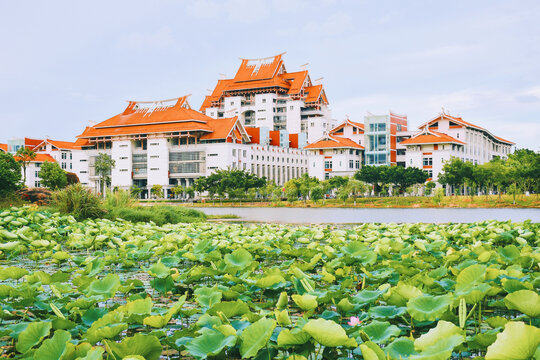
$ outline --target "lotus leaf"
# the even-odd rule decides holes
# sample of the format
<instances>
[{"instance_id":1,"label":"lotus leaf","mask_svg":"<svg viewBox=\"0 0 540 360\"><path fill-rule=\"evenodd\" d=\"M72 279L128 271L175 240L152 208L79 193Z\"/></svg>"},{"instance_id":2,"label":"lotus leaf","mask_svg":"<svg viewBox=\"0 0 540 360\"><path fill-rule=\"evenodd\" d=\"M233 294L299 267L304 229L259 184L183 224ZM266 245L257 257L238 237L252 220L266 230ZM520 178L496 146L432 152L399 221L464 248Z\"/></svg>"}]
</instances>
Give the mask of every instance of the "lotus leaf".
<instances>
[{"instance_id":1,"label":"lotus leaf","mask_svg":"<svg viewBox=\"0 0 540 360\"><path fill-rule=\"evenodd\" d=\"M71 336L69 332L62 330L57 330L51 339L46 339L42 344L36 351L33 358L35 360L42 360L61 359L65 352L66 352L67 346L71 338Z\"/></svg>"},{"instance_id":2,"label":"lotus leaf","mask_svg":"<svg viewBox=\"0 0 540 360\"><path fill-rule=\"evenodd\" d=\"M274 320L262 318L244 329L241 335L242 343L240 347L240 353L243 359L256 356L259 350L265 346L269 341L273 331L276 326L276 322Z\"/></svg>"},{"instance_id":3,"label":"lotus leaf","mask_svg":"<svg viewBox=\"0 0 540 360\"><path fill-rule=\"evenodd\" d=\"M440 320L435 328L433 328L426 333L418 338L414 342L415 348L421 355L411 355L410 359L423 359L438 358L442 358L446 359L450 357L454 348L465 341L465 337L461 329L452 323L442 320Z\"/></svg>"},{"instance_id":4,"label":"lotus leaf","mask_svg":"<svg viewBox=\"0 0 540 360\"><path fill-rule=\"evenodd\" d=\"M402 284L391 288L386 294L386 300L389 305L393 305L401 307L401 306L405 306L410 299L420 296L423 294L421 290L411 285Z\"/></svg>"},{"instance_id":5,"label":"lotus leaf","mask_svg":"<svg viewBox=\"0 0 540 360\"><path fill-rule=\"evenodd\" d=\"M498 252L502 261L507 264L510 264L514 262L519 258L520 254L520 252L518 248L514 245L509 245L501 249L499 247Z\"/></svg>"},{"instance_id":6,"label":"lotus leaf","mask_svg":"<svg viewBox=\"0 0 540 360\"><path fill-rule=\"evenodd\" d=\"M210 356L215 356L222 352L225 347L231 347L235 345L236 341L236 335L226 336L218 331L207 331L209 332L204 332L201 336L197 337L189 342L186 346L186 350L192 355L199 358L204 359Z\"/></svg>"},{"instance_id":7,"label":"lotus leaf","mask_svg":"<svg viewBox=\"0 0 540 360\"><path fill-rule=\"evenodd\" d=\"M85 337L90 343L94 344L103 339L109 339L113 338L123 331L128 328L128 324L122 323L123 319L123 313L115 311L113 311L106 314L101 318L93 322L91 326L87 331Z\"/></svg>"},{"instance_id":8,"label":"lotus leaf","mask_svg":"<svg viewBox=\"0 0 540 360\"><path fill-rule=\"evenodd\" d=\"M417 354L415 350L414 341L409 338L401 337L396 339L385 348L386 353L390 359L401 359L406 360L412 355Z\"/></svg>"},{"instance_id":9,"label":"lotus leaf","mask_svg":"<svg viewBox=\"0 0 540 360\"><path fill-rule=\"evenodd\" d=\"M308 333L298 328L291 329L293 330L285 329L281 330L278 336L277 340L278 346L286 348L292 346L301 345L306 343L312 337Z\"/></svg>"},{"instance_id":10,"label":"lotus leaf","mask_svg":"<svg viewBox=\"0 0 540 360\"><path fill-rule=\"evenodd\" d=\"M352 297L351 299L353 303L359 305L363 305L374 302L375 301L381 296L383 292L379 290L362 290Z\"/></svg>"},{"instance_id":11,"label":"lotus leaf","mask_svg":"<svg viewBox=\"0 0 540 360\"><path fill-rule=\"evenodd\" d=\"M41 342L43 338L47 336L52 326L51 322L32 322L19 334L18 339L16 346L17 351L21 353L25 353L33 347Z\"/></svg>"},{"instance_id":12,"label":"lotus leaf","mask_svg":"<svg viewBox=\"0 0 540 360\"><path fill-rule=\"evenodd\" d=\"M540 296L537 292L529 290L520 290L509 294L505 297L504 301L508 309L514 309L519 311L532 318L540 317Z\"/></svg>"},{"instance_id":13,"label":"lotus leaf","mask_svg":"<svg viewBox=\"0 0 540 360\"><path fill-rule=\"evenodd\" d=\"M250 252L244 249L237 249L231 253L224 256L224 260L227 265L232 269L242 270L249 266L252 262L253 258Z\"/></svg>"},{"instance_id":14,"label":"lotus leaf","mask_svg":"<svg viewBox=\"0 0 540 360\"><path fill-rule=\"evenodd\" d=\"M288 303L288 297L286 292L281 292L277 302L276 304L276 308L281 309L287 307Z\"/></svg>"},{"instance_id":15,"label":"lotus leaf","mask_svg":"<svg viewBox=\"0 0 540 360\"><path fill-rule=\"evenodd\" d=\"M249 312L249 308L247 304L240 300L236 300L238 301L222 302L218 303L214 305L208 310L208 314L212 315L216 315L221 312L228 318L243 315Z\"/></svg>"},{"instance_id":16,"label":"lotus leaf","mask_svg":"<svg viewBox=\"0 0 540 360\"><path fill-rule=\"evenodd\" d=\"M285 309L281 311L277 309L274 312L277 323L281 326L285 326L293 324L292 323L289 317L287 309Z\"/></svg>"},{"instance_id":17,"label":"lotus leaf","mask_svg":"<svg viewBox=\"0 0 540 360\"><path fill-rule=\"evenodd\" d=\"M113 297L118 289L120 285L120 279L118 275L114 274L109 274L100 280L96 280L92 281L86 290L86 294L89 296L97 295L103 299L107 299Z\"/></svg>"},{"instance_id":18,"label":"lotus leaf","mask_svg":"<svg viewBox=\"0 0 540 360\"><path fill-rule=\"evenodd\" d=\"M504 331L498 334L495 342L487 348L486 360L518 360L531 359L540 344L540 329L536 327L528 325L522 322L508 322L505 326Z\"/></svg>"},{"instance_id":19,"label":"lotus leaf","mask_svg":"<svg viewBox=\"0 0 540 360\"><path fill-rule=\"evenodd\" d=\"M447 311L449 306L452 302L453 298L451 294L437 296L427 295L423 295L409 300L407 304L407 311L416 321L433 321L439 318Z\"/></svg>"},{"instance_id":20,"label":"lotus leaf","mask_svg":"<svg viewBox=\"0 0 540 360\"><path fill-rule=\"evenodd\" d=\"M207 287L200 287L195 290L194 293L196 297L196 301L202 306L209 307L221 301L222 296L222 292L218 290L217 285L211 288Z\"/></svg>"},{"instance_id":21,"label":"lotus leaf","mask_svg":"<svg viewBox=\"0 0 540 360\"><path fill-rule=\"evenodd\" d=\"M307 294L301 295L296 294L292 295L292 300L296 303L299 308L305 311L313 310L314 309L318 306L317 297L313 295Z\"/></svg>"},{"instance_id":22,"label":"lotus leaf","mask_svg":"<svg viewBox=\"0 0 540 360\"><path fill-rule=\"evenodd\" d=\"M369 341L362 343L359 348L360 348L362 355L365 360L386 360L386 357L384 353L380 348L378 345L373 342Z\"/></svg>"},{"instance_id":23,"label":"lotus leaf","mask_svg":"<svg viewBox=\"0 0 540 360\"><path fill-rule=\"evenodd\" d=\"M386 306L375 306L369 308L368 312L371 318L378 319L392 319L405 313L406 311L406 307Z\"/></svg>"},{"instance_id":24,"label":"lotus leaf","mask_svg":"<svg viewBox=\"0 0 540 360\"><path fill-rule=\"evenodd\" d=\"M28 274L27 270L23 268L13 266L9 266L11 267L0 268L0 280L4 280L11 279L17 280Z\"/></svg>"},{"instance_id":25,"label":"lotus leaf","mask_svg":"<svg viewBox=\"0 0 540 360\"><path fill-rule=\"evenodd\" d=\"M324 346L331 346L329 347L342 346L353 347L357 346L356 341L348 337L344 329L338 324L333 321L320 318L309 320L302 329L312 337L320 344Z\"/></svg>"},{"instance_id":26,"label":"lotus leaf","mask_svg":"<svg viewBox=\"0 0 540 360\"><path fill-rule=\"evenodd\" d=\"M376 343L381 344L386 344L391 338L396 337L400 335L401 331L396 325L392 325L388 322L381 322L376 320L360 328L369 336L370 340Z\"/></svg>"},{"instance_id":27,"label":"lotus leaf","mask_svg":"<svg viewBox=\"0 0 540 360\"><path fill-rule=\"evenodd\" d=\"M138 355L143 357L146 360L159 360L162 351L162 347L158 338L152 335L137 334L132 337L125 338L119 343L107 340L104 342L109 350L110 348L110 354L116 359L122 359L128 356Z\"/></svg>"},{"instance_id":28,"label":"lotus leaf","mask_svg":"<svg viewBox=\"0 0 540 360\"><path fill-rule=\"evenodd\" d=\"M162 279L164 279L170 275L171 271L171 269L165 265L160 260L152 265L148 270L149 274L155 277Z\"/></svg>"}]
</instances>

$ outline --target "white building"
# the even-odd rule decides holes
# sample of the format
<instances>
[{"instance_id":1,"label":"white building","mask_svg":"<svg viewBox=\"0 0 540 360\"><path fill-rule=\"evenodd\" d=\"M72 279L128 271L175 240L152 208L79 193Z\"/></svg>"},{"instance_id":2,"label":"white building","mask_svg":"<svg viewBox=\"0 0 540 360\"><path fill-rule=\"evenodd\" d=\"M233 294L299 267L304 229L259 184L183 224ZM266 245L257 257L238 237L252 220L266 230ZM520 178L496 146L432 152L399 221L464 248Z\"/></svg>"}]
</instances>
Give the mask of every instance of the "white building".
<instances>
[{"instance_id":1,"label":"white building","mask_svg":"<svg viewBox=\"0 0 540 360\"><path fill-rule=\"evenodd\" d=\"M335 176L351 176L361 168L363 160L364 142L364 125L347 119L347 120L330 131L330 133L305 147L308 152L308 172L310 176L316 177L321 180L328 179Z\"/></svg>"},{"instance_id":2,"label":"white building","mask_svg":"<svg viewBox=\"0 0 540 360\"><path fill-rule=\"evenodd\" d=\"M286 130L290 133L303 133L307 135L307 141L311 143L318 139L335 125L335 121L331 117L331 113L323 86L312 82L307 70L289 73L286 71L281 54L272 57L257 59L243 59L239 68L234 78L219 80L211 95L207 96L199 110L213 118L221 118L237 116L245 127L251 126L273 130Z\"/></svg>"},{"instance_id":3,"label":"white building","mask_svg":"<svg viewBox=\"0 0 540 360\"><path fill-rule=\"evenodd\" d=\"M148 196L149 191L153 185L163 185L164 195L168 195L168 190L177 185L191 186L198 177L207 176L216 170L229 168L250 171L260 177L265 176L270 181L280 185L292 178L307 172L307 157L305 151L297 147L300 137L296 134L290 135L284 131L277 131L277 138L269 136L265 137L251 129L252 137L237 116L215 119L191 109L186 97L150 102L130 102L124 112L100 123L85 129L74 145L82 147L82 156L73 156L73 168L82 183L96 190L99 188L99 178L94 165L96 157L101 153L109 154L116 163L110 175L112 187L127 189L133 185L143 188L143 196Z\"/></svg>"},{"instance_id":4,"label":"white building","mask_svg":"<svg viewBox=\"0 0 540 360\"><path fill-rule=\"evenodd\" d=\"M486 129L465 121L461 118L442 113L419 127L421 131L401 143L406 149L406 167L414 166L426 170L430 175L429 180L437 181L439 175L442 171L444 163L452 157L457 157L464 161L480 164L486 163L496 157L504 158L511 153L514 143L496 136Z\"/></svg>"}]
</instances>

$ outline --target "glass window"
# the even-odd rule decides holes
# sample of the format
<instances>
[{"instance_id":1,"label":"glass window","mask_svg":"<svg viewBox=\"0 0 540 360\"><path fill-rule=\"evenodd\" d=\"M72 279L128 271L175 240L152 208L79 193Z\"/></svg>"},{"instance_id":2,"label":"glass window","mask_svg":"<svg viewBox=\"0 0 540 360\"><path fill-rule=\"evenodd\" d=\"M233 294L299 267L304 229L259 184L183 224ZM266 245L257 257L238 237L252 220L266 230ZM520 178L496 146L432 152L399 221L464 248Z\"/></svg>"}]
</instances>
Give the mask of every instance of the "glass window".
<instances>
[{"instance_id":1,"label":"glass window","mask_svg":"<svg viewBox=\"0 0 540 360\"><path fill-rule=\"evenodd\" d=\"M332 161L325 161L325 169L332 169Z\"/></svg>"},{"instance_id":2,"label":"glass window","mask_svg":"<svg viewBox=\"0 0 540 360\"><path fill-rule=\"evenodd\" d=\"M424 157L423 160L423 165L426 166L432 166L432 157Z\"/></svg>"}]
</instances>

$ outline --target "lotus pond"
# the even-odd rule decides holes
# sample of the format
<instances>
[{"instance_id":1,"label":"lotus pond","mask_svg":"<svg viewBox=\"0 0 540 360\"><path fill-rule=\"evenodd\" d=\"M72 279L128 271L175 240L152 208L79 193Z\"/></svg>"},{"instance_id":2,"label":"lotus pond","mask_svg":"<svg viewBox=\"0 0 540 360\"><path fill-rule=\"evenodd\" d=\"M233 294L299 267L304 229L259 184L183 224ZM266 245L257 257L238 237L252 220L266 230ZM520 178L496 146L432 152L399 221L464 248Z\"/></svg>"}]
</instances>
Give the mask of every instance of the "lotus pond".
<instances>
[{"instance_id":1,"label":"lotus pond","mask_svg":"<svg viewBox=\"0 0 540 360\"><path fill-rule=\"evenodd\" d=\"M43 212L28 208L14 208L0 213L0 346L2 357L21 359L148 359L212 358L223 359L447 359L452 358L521 359L540 358L540 225L532 223L487 222L466 224L366 224L348 227L316 226L248 225L209 223L162 225L105 220L76 221L73 217Z\"/></svg>"}]
</instances>

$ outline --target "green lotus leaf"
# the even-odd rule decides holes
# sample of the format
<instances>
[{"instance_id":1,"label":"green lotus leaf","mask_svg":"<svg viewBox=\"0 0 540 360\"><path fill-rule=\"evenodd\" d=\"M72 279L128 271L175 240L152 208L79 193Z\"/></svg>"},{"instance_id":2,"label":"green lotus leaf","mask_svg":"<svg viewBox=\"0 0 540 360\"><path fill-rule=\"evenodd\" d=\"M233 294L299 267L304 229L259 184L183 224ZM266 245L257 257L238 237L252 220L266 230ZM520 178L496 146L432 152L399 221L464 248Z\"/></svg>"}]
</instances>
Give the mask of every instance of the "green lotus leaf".
<instances>
[{"instance_id":1,"label":"green lotus leaf","mask_svg":"<svg viewBox=\"0 0 540 360\"><path fill-rule=\"evenodd\" d=\"M491 289L491 286L485 283L475 283L464 287L456 287L455 297L456 301L460 298L464 298L467 304L475 304L481 301L487 295L488 295Z\"/></svg>"},{"instance_id":2,"label":"green lotus leaf","mask_svg":"<svg viewBox=\"0 0 540 360\"><path fill-rule=\"evenodd\" d=\"M240 353L243 358L255 357L260 349L266 346L276 326L276 322L274 320L262 318L244 329L241 335L242 343L240 347Z\"/></svg>"},{"instance_id":3,"label":"green lotus leaf","mask_svg":"<svg viewBox=\"0 0 540 360\"><path fill-rule=\"evenodd\" d=\"M383 292L379 290L363 290L354 295L351 299L353 304L362 305L363 305L374 302L375 301L381 296Z\"/></svg>"},{"instance_id":4,"label":"green lotus leaf","mask_svg":"<svg viewBox=\"0 0 540 360\"><path fill-rule=\"evenodd\" d=\"M453 296L450 294L438 296L425 295L410 299L407 304L407 311L416 321L434 321L441 317L448 309L453 300Z\"/></svg>"},{"instance_id":5,"label":"green lotus leaf","mask_svg":"<svg viewBox=\"0 0 540 360\"><path fill-rule=\"evenodd\" d=\"M4 280L11 279L17 280L28 274L28 271L25 269L20 267L10 266L11 267L0 268L0 280Z\"/></svg>"},{"instance_id":6,"label":"green lotus leaf","mask_svg":"<svg viewBox=\"0 0 540 360\"><path fill-rule=\"evenodd\" d=\"M532 318L536 318L540 316L540 296L537 292L529 290L520 290L507 295L504 300L505 304L507 308L513 310L517 310Z\"/></svg>"},{"instance_id":7,"label":"green lotus leaf","mask_svg":"<svg viewBox=\"0 0 540 360\"><path fill-rule=\"evenodd\" d=\"M314 309L318 306L317 297L313 295L307 294L301 295L296 294L292 295L292 300L296 303L299 308L305 311L313 310Z\"/></svg>"},{"instance_id":8,"label":"green lotus leaf","mask_svg":"<svg viewBox=\"0 0 540 360\"><path fill-rule=\"evenodd\" d=\"M470 285L476 283L484 281L486 274L486 265L476 264L467 267L460 272L456 279L456 287L465 287Z\"/></svg>"},{"instance_id":9,"label":"green lotus leaf","mask_svg":"<svg viewBox=\"0 0 540 360\"><path fill-rule=\"evenodd\" d=\"M204 314L197 320L196 325L200 328L205 327L212 328L217 325L221 325L222 323L221 319L217 316L212 316L208 314Z\"/></svg>"},{"instance_id":10,"label":"green lotus leaf","mask_svg":"<svg viewBox=\"0 0 540 360\"><path fill-rule=\"evenodd\" d=\"M145 315L150 313L152 309L153 305L152 298L148 297L144 299L138 299L133 301L129 301L124 305L117 308L116 311L125 313L127 316L136 315Z\"/></svg>"},{"instance_id":11,"label":"green lotus leaf","mask_svg":"<svg viewBox=\"0 0 540 360\"><path fill-rule=\"evenodd\" d=\"M218 290L217 285L211 288L207 287L203 287L197 288L194 292L195 297L196 295L196 300L199 305L206 307L210 307L215 304L220 302L222 297L222 291Z\"/></svg>"},{"instance_id":12,"label":"green lotus leaf","mask_svg":"<svg viewBox=\"0 0 540 360\"><path fill-rule=\"evenodd\" d=\"M228 267L233 269L242 270L249 266L252 262L253 258L250 252L242 248L236 250L231 253L224 256L224 260Z\"/></svg>"},{"instance_id":13,"label":"green lotus leaf","mask_svg":"<svg viewBox=\"0 0 540 360\"><path fill-rule=\"evenodd\" d=\"M519 281L521 280L505 278L501 280L504 290L508 293L512 293L521 290L531 290L533 287L530 283L526 282Z\"/></svg>"},{"instance_id":14,"label":"green lotus leaf","mask_svg":"<svg viewBox=\"0 0 540 360\"><path fill-rule=\"evenodd\" d=\"M502 261L506 264L510 264L515 263L520 256L520 252L518 248L514 245L509 245L503 248L500 248L497 250L499 254Z\"/></svg>"},{"instance_id":15,"label":"green lotus leaf","mask_svg":"<svg viewBox=\"0 0 540 360\"><path fill-rule=\"evenodd\" d=\"M508 321L508 319L498 316L494 317L491 317L486 319L486 321L492 328L503 327Z\"/></svg>"},{"instance_id":16,"label":"green lotus leaf","mask_svg":"<svg viewBox=\"0 0 540 360\"><path fill-rule=\"evenodd\" d=\"M186 344L186 350L192 355L198 358L205 359L210 356L215 356L222 352L225 347L233 347L236 343L236 336L224 336L221 332L217 331L206 331L202 335L195 338Z\"/></svg>"},{"instance_id":17,"label":"green lotus leaf","mask_svg":"<svg viewBox=\"0 0 540 360\"><path fill-rule=\"evenodd\" d=\"M11 242L1 243L0 244L0 250L8 251L8 252L13 250L19 246L20 245L20 241L9 241Z\"/></svg>"},{"instance_id":18,"label":"green lotus leaf","mask_svg":"<svg viewBox=\"0 0 540 360\"><path fill-rule=\"evenodd\" d=\"M85 268L85 272L89 277L93 277L102 272L105 266L105 261L101 258L96 257L87 263Z\"/></svg>"},{"instance_id":19,"label":"green lotus leaf","mask_svg":"<svg viewBox=\"0 0 540 360\"><path fill-rule=\"evenodd\" d=\"M382 351L378 345L371 341L366 341L368 342L361 343L359 347L363 357L363 359L368 360L385 360L387 359L384 352Z\"/></svg>"},{"instance_id":20,"label":"green lotus leaf","mask_svg":"<svg viewBox=\"0 0 540 360\"><path fill-rule=\"evenodd\" d=\"M442 320L438 322L436 327L431 329L425 334L421 336L414 341L415 348L420 354L414 354L408 358L417 360L422 359L448 359L451 355L454 348L465 341L465 337L462 330L452 323Z\"/></svg>"},{"instance_id":21,"label":"green lotus leaf","mask_svg":"<svg viewBox=\"0 0 540 360\"><path fill-rule=\"evenodd\" d=\"M305 356L297 354L293 354L288 357L287 356L287 360L308 360Z\"/></svg>"},{"instance_id":22,"label":"green lotus leaf","mask_svg":"<svg viewBox=\"0 0 540 360\"><path fill-rule=\"evenodd\" d=\"M309 320L302 329L317 341L321 345L330 347L341 346L356 347L357 345L355 340L348 337L344 329L338 324L333 321L320 318L315 320Z\"/></svg>"},{"instance_id":23,"label":"green lotus leaf","mask_svg":"<svg viewBox=\"0 0 540 360\"><path fill-rule=\"evenodd\" d=\"M148 273L152 276L162 279L164 279L170 275L171 271L171 269L165 265L159 259L159 261L155 263L148 269Z\"/></svg>"},{"instance_id":24,"label":"green lotus leaf","mask_svg":"<svg viewBox=\"0 0 540 360\"><path fill-rule=\"evenodd\" d=\"M522 322L508 322L502 332L498 334L495 342L487 348L487 352L485 358L487 360L518 360L531 359L540 344L540 329L534 326L527 325Z\"/></svg>"},{"instance_id":25,"label":"green lotus leaf","mask_svg":"<svg viewBox=\"0 0 540 360\"><path fill-rule=\"evenodd\" d=\"M213 315L218 315L219 312L222 312L227 318L231 318L231 317L243 315L249 312L249 306L241 300L236 300L238 301L221 302L214 305L208 310L208 314Z\"/></svg>"},{"instance_id":26,"label":"green lotus leaf","mask_svg":"<svg viewBox=\"0 0 540 360\"><path fill-rule=\"evenodd\" d=\"M342 298L337 305L337 307L341 312L345 313L350 312L356 310L359 306L360 305L353 304L350 302L348 298Z\"/></svg>"},{"instance_id":27,"label":"green lotus leaf","mask_svg":"<svg viewBox=\"0 0 540 360\"><path fill-rule=\"evenodd\" d=\"M107 299L113 297L120 286L120 279L118 275L111 273L106 276L100 280L96 280L92 281L86 290L86 295L91 296L95 295L100 297L103 299Z\"/></svg>"},{"instance_id":28,"label":"green lotus leaf","mask_svg":"<svg viewBox=\"0 0 540 360\"><path fill-rule=\"evenodd\" d=\"M388 304L400 307L405 306L410 299L420 296L423 294L421 290L411 285L402 284L397 286L390 289L385 296Z\"/></svg>"},{"instance_id":29,"label":"green lotus leaf","mask_svg":"<svg viewBox=\"0 0 540 360\"><path fill-rule=\"evenodd\" d=\"M378 319L392 319L405 313L406 311L406 307L386 306L372 306L368 311L371 318Z\"/></svg>"},{"instance_id":30,"label":"green lotus leaf","mask_svg":"<svg viewBox=\"0 0 540 360\"><path fill-rule=\"evenodd\" d=\"M128 328L127 324L123 323L123 319L124 317L122 312L115 311L111 311L102 316L101 318L93 322L89 329L87 331L85 335L86 340L92 344L94 344L104 339L109 339L113 338L123 331Z\"/></svg>"},{"instance_id":31,"label":"green lotus leaf","mask_svg":"<svg viewBox=\"0 0 540 360\"><path fill-rule=\"evenodd\" d=\"M52 258L60 262L66 261L67 260L71 258L71 255L67 252L63 251L60 251L53 253Z\"/></svg>"},{"instance_id":32,"label":"green lotus leaf","mask_svg":"<svg viewBox=\"0 0 540 360\"><path fill-rule=\"evenodd\" d=\"M372 250L365 246L363 243L359 242L353 241L343 248L343 252L347 255L351 257L351 258L360 262L364 265L370 265L375 263L377 258L377 254Z\"/></svg>"},{"instance_id":33,"label":"green lotus leaf","mask_svg":"<svg viewBox=\"0 0 540 360\"><path fill-rule=\"evenodd\" d=\"M217 325L213 327L213 328L221 333L225 336L236 336L237 332L235 328L231 325L227 324L223 325Z\"/></svg>"},{"instance_id":34,"label":"green lotus leaf","mask_svg":"<svg viewBox=\"0 0 540 360\"><path fill-rule=\"evenodd\" d=\"M119 343L114 342L109 340L105 340L105 343L111 354L116 359L122 359L128 356L137 355L141 356L146 360L159 360L162 351L162 347L158 338L152 335L137 334L132 337L125 338Z\"/></svg>"},{"instance_id":35,"label":"green lotus leaf","mask_svg":"<svg viewBox=\"0 0 540 360\"><path fill-rule=\"evenodd\" d=\"M45 340L42 344L36 351L33 358L35 360L44 360L59 359L63 356L67 349L67 345L71 339L71 335L69 332L62 330L58 330L54 332L53 337Z\"/></svg>"},{"instance_id":36,"label":"green lotus leaf","mask_svg":"<svg viewBox=\"0 0 540 360\"><path fill-rule=\"evenodd\" d=\"M390 359L401 359L406 360L412 355L417 354L415 350L414 341L409 338L401 337L396 339L385 348L386 353Z\"/></svg>"},{"instance_id":37,"label":"green lotus leaf","mask_svg":"<svg viewBox=\"0 0 540 360\"><path fill-rule=\"evenodd\" d=\"M401 331L396 325L392 325L388 322L382 322L375 320L369 324L361 327L361 328L369 337L372 342L380 344L385 344L392 338L396 337L400 335Z\"/></svg>"},{"instance_id":38,"label":"green lotus leaf","mask_svg":"<svg viewBox=\"0 0 540 360\"><path fill-rule=\"evenodd\" d=\"M167 325L167 324L171 319L182 307L186 299L186 295L183 295L167 312L165 315L152 315L144 318L143 324L149 326L156 328L161 328Z\"/></svg>"},{"instance_id":39,"label":"green lotus leaf","mask_svg":"<svg viewBox=\"0 0 540 360\"><path fill-rule=\"evenodd\" d=\"M102 360L103 358L104 349L101 347L97 347L89 350L88 350L84 356L77 357L76 360Z\"/></svg>"},{"instance_id":40,"label":"green lotus leaf","mask_svg":"<svg viewBox=\"0 0 540 360\"><path fill-rule=\"evenodd\" d=\"M47 336L53 325L49 322L32 322L19 334L16 346L17 351L21 353L25 353L33 347L41 342L43 338Z\"/></svg>"},{"instance_id":41,"label":"green lotus leaf","mask_svg":"<svg viewBox=\"0 0 540 360\"><path fill-rule=\"evenodd\" d=\"M498 331L496 330L490 330L489 332L479 333L475 335L472 339L472 340L473 341L468 343L469 347L474 344L478 345L481 349L485 349L486 348L490 345L495 342L497 335Z\"/></svg>"},{"instance_id":42,"label":"green lotus leaf","mask_svg":"<svg viewBox=\"0 0 540 360\"><path fill-rule=\"evenodd\" d=\"M289 315L287 309L285 309L281 311L277 309L276 308L274 312L276 319L277 323L281 326L285 326L293 324L292 323L289 317Z\"/></svg>"},{"instance_id":43,"label":"green lotus leaf","mask_svg":"<svg viewBox=\"0 0 540 360\"><path fill-rule=\"evenodd\" d=\"M50 245L50 241L43 239L39 240L35 240L30 243L31 245L32 246L36 248L45 248L49 246Z\"/></svg>"},{"instance_id":44,"label":"green lotus leaf","mask_svg":"<svg viewBox=\"0 0 540 360\"><path fill-rule=\"evenodd\" d=\"M288 304L288 297L286 292L281 292L277 302L276 304L276 308L281 309L286 308Z\"/></svg>"},{"instance_id":45,"label":"green lotus leaf","mask_svg":"<svg viewBox=\"0 0 540 360\"><path fill-rule=\"evenodd\" d=\"M281 330L278 336L277 341L278 346L286 348L288 347L305 344L312 337L308 333L298 328L291 329L293 330L285 329Z\"/></svg>"},{"instance_id":46,"label":"green lotus leaf","mask_svg":"<svg viewBox=\"0 0 540 360\"><path fill-rule=\"evenodd\" d=\"M286 281L282 275L276 274L271 274L257 280L255 284L257 287L262 288L269 288L277 284L281 283L285 283Z\"/></svg>"}]
</instances>

